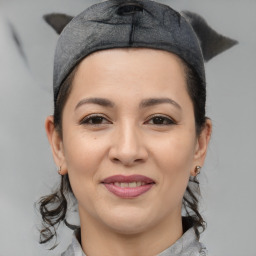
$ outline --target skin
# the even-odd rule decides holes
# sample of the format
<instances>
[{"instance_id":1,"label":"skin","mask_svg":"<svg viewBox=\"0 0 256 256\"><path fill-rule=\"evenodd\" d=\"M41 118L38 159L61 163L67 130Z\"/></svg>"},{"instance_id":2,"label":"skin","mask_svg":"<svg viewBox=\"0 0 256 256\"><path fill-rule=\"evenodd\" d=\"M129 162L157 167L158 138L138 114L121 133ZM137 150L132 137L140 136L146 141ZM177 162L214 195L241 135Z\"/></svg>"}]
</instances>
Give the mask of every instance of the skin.
<instances>
[{"instance_id":1,"label":"skin","mask_svg":"<svg viewBox=\"0 0 256 256\"><path fill-rule=\"evenodd\" d=\"M53 124L53 117L49 116L46 121L46 130L56 164L61 167L62 174L69 174L70 182L78 204L81 226L81 243L84 251L88 256L109 255L133 256L138 255L156 255L176 242L183 234L181 218L182 199L187 186L190 175L195 176L195 167L203 165L211 133L212 122L208 119L200 135L196 135L195 122L192 102L187 92L185 75L183 64L177 56L165 51L150 49L112 49L96 52L87 57L80 63L73 82L72 90L63 111L63 138L60 137ZM135 198L123 199L109 192L101 182L105 178L116 174L127 175L138 174L147 176L155 181L155 185L147 192ZM103 106L96 103L84 103L85 98L103 98L109 100L113 106ZM155 104L142 104L146 99L156 99L169 98L174 102L163 102ZM92 115L99 115L104 118L87 119Z\"/></svg>"}]
</instances>

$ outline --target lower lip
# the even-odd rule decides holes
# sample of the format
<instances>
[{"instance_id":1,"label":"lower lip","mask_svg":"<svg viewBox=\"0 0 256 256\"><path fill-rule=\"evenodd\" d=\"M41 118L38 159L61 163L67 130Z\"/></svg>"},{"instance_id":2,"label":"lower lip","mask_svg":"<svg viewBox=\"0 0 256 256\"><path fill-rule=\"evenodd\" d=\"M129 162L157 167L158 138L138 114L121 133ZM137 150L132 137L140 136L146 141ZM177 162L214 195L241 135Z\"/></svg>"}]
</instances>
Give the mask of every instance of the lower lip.
<instances>
[{"instance_id":1,"label":"lower lip","mask_svg":"<svg viewBox=\"0 0 256 256\"><path fill-rule=\"evenodd\" d=\"M134 198L139 196L145 193L151 189L154 184L149 184L136 187L131 188L129 187L120 187L116 186L113 184L104 184L105 186L108 190L109 191L115 195L122 198Z\"/></svg>"}]
</instances>

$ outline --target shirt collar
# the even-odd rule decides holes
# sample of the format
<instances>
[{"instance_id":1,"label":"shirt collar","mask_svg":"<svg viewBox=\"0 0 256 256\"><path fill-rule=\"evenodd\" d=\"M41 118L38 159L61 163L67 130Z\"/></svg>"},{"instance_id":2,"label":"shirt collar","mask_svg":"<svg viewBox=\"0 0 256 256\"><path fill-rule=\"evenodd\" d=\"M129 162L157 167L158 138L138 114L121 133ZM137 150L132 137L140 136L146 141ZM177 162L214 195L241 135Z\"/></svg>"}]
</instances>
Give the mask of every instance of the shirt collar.
<instances>
[{"instance_id":1,"label":"shirt collar","mask_svg":"<svg viewBox=\"0 0 256 256\"><path fill-rule=\"evenodd\" d=\"M177 240L174 244L159 254L157 255L160 256L206 256L207 252L205 248L202 243L200 243L197 239L193 228L191 228L185 232L181 238ZM77 229L74 233L72 238L72 242L69 246L66 251L61 254L61 256L86 256L81 247L80 242L80 229Z\"/></svg>"}]
</instances>

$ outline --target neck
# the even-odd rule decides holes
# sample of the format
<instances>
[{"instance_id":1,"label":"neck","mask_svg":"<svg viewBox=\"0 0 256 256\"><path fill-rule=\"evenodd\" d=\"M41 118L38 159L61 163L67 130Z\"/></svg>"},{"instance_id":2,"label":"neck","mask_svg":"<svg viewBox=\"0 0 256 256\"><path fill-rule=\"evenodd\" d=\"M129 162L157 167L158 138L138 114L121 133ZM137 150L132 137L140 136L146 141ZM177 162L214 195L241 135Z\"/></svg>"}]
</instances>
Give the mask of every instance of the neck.
<instances>
[{"instance_id":1,"label":"neck","mask_svg":"<svg viewBox=\"0 0 256 256\"><path fill-rule=\"evenodd\" d=\"M156 255L168 248L178 240L183 235L181 213L169 217L161 223L152 228L148 231L141 232L136 234L121 234L120 232L116 232L99 222L89 216L83 216L80 212L81 232L81 243L83 250L87 256L96 256L100 255L109 256L115 255L124 256L135 256L139 255L143 256L145 255L150 256Z\"/></svg>"}]
</instances>

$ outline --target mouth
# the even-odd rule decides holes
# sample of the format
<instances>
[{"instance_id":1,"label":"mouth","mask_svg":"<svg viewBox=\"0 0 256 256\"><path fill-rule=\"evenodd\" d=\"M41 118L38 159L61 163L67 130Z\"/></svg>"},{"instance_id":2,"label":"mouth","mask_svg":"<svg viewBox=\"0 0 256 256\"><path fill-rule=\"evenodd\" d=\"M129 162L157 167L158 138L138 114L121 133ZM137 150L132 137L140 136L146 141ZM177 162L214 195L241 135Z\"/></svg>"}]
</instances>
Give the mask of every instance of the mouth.
<instances>
[{"instance_id":1,"label":"mouth","mask_svg":"<svg viewBox=\"0 0 256 256\"><path fill-rule=\"evenodd\" d=\"M120 175L117 175L106 178L101 183L106 187L108 191L117 196L123 198L132 198L137 197L145 193L151 189L154 185L155 181L148 177L141 175L134 175L126 176Z\"/></svg>"}]
</instances>

